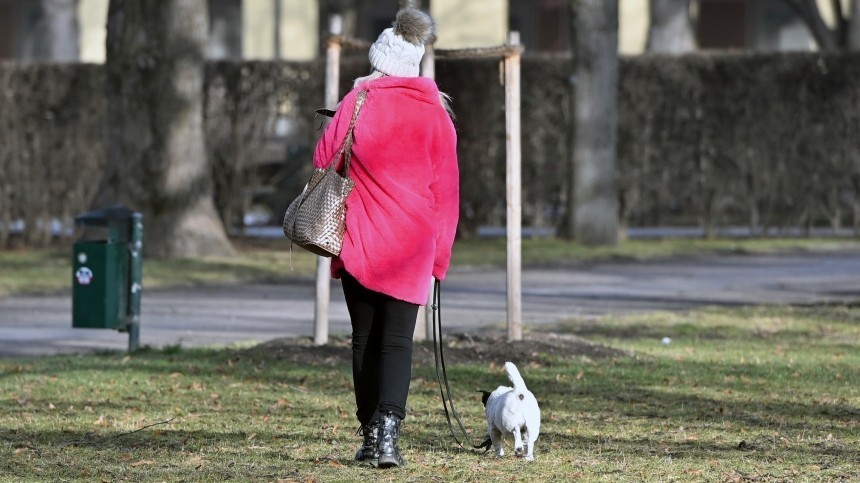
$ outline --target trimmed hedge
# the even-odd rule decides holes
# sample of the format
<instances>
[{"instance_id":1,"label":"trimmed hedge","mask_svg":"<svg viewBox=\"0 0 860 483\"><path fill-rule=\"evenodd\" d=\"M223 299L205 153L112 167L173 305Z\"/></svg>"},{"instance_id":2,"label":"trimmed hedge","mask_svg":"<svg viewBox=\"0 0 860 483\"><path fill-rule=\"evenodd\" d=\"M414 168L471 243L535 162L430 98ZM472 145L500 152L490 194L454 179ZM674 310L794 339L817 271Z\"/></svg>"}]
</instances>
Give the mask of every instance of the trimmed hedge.
<instances>
[{"instance_id":1,"label":"trimmed hedge","mask_svg":"<svg viewBox=\"0 0 860 483\"><path fill-rule=\"evenodd\" d=\"M855 138L860 130L860 54L831 54L785 53L781 54L690 55L681 57L647 56L627 59L622 63L619 116L619 178L622 189L623 218L636 225L672 223L698 223L709 232L728 224L746 224L756 233L771 227L829 225L836 229L847 221L860 229L860 149Z\"/></svg>"},{"instance_id":2,"label":"trimmed hedge","mask_svg":"<svg viewBox=\"0 0 860 483\"><path fill-rule=\"evenodd\" d=\"M619 96L618 177L622 221L630 226L699 224L711 233L721 226L744 224L759 232L774 227L853 224L860 231L860 151L854 138L860 128L860 58L857 54L699 54L677 57L647 55L621 59ZM0 64L0 246L7 244L13 220L26 222L25 243L36 245L50 241L49 219L59 217L69 227L73 216L86 210L98 187L104 159L104 77L100 65ZM236 226L252 201L269 206L276 219L301 188L310 171L310 154L320 132L312 111L322 106L324 66L322 62L215 62L207 64L206 109L207 146L212 163L218 210L228 223ZM442 90L452 96L457 119L462 190L461 235L472 236L481 225L503 225L505 213L504 187L505 171L504 97L498 60L438 60L436 77ZM572 64L568 56L542 57L526 55L522 61L523 224L552 229L561 219L570 181ZM341 93L350 88L353 79L370 71L364 55L345 56L341 69Z\"/></svg>"},{"instance_id":3,"label":"trimmed hedge","mask_svg":"<svg viewBox=\"0 0 860 483\"><path fill-rule=\"evenodd\" d=\"M28 228L24 233L24 243L42 246L50 241L52 235L51 218L57 216L67 222L87 206L97 190L105 157L104 142L105 95L103 70L99 66L47 64L20 65L0 63L0 248L8 242L13 221L23 221Z\"/></svg>"}]
</instances>

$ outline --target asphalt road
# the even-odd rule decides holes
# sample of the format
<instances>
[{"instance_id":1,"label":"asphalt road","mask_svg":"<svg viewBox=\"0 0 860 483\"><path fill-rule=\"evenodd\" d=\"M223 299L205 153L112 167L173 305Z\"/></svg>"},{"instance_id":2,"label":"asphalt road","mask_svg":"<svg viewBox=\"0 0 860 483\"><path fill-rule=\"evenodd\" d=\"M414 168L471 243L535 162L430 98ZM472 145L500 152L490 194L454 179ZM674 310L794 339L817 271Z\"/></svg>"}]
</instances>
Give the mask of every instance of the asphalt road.
<instances>
[{"instance_id":1,"label":"asphalt road","mask_svg":"<svg viewBox=\"0 0 860 483\"><path fill-rule=\"evenodd\" d=\"M860 301L860 252L834 252L766 255L715 256L647 262L606 262L555 268L530 268L523 271L522 298L524 324L549 324L574 317L662 310L684 310L702 306L732 306L756 304L797 304L836 301ZM310 281L277 285L249 284L226 286L143 290L140 344L161 347L169 345L195 346L269 340L278 337L313 336L314 284ZM71 328L71 295L0 297L0 357L30 356L128 348L128 335L110 330ZM504 270L454 268L442 285L443 327L453 332L493 326L504 327L506 316L506 278ZM332 283L331 333L348 333L350 324L338 280Z\"/></svg>"}]
</instances>

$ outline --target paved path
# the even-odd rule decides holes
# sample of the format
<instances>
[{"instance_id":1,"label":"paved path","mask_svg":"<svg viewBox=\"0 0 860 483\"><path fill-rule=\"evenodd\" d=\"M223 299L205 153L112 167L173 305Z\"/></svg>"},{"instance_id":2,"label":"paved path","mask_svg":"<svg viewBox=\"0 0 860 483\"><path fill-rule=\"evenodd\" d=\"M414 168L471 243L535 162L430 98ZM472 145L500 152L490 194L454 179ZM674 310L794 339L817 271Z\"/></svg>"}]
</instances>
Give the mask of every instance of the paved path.
<instances>
[{"instance_id":1,"label":"paved path","mask_svg":"<svg viewBox=\"0 0 860 483\"><path fill-rule=\"evenodd\" d=\"M570 317L658 310L681 310L707 305L782 304L850 300L860 300L860 252L837 252L831 253L700 257L651 262L605 262L550 269L527 269L523 275L523 317L526 324L553 323ZM140 343L157 347L176 344L192 346L266 340L287 336L312 336L314 289L312 281L274 285L252 284L233 286L146 290L143 295ZM0 297L0 357L21 356L127 348L128 335L109 330L71 329L71 295ZM504 327L506 316L505 272L501 270L454 270L442 285L444 326L453 331L492 326ZM331 333L348 333L349 322L338 282L332 283Z\"/></svg>"}]
</instances>

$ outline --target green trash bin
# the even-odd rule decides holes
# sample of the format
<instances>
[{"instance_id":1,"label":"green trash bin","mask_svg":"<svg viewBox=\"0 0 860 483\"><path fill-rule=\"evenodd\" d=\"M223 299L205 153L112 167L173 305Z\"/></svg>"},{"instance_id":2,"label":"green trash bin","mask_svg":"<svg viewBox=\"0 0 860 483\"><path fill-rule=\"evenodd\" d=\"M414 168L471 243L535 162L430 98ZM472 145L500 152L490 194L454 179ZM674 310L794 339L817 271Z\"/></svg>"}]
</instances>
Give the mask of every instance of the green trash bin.
<instances>
[{"instance_id":1,"label":"green trash bin","mask_svg":"<svg viewBox=\"0 0 860 483\"><path fill-rule=\"evenodd\" d=\"M107 209L86 213L75 218L76 224L85 227L85 238L73 244L72 323L73 328L92 328L113 329L129 333L129 350L137 349L140 310L142 239L142 215L119 205Z\"/></svg>"}]
</instances>

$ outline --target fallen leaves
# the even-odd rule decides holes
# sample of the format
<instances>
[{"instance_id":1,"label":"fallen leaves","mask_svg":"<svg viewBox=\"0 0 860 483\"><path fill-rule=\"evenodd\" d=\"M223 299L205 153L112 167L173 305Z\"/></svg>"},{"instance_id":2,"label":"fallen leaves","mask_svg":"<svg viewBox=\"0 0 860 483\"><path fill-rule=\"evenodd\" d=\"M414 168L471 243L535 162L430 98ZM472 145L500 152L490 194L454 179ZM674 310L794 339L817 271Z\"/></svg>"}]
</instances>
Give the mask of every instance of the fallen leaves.
<instances>
[{"instance_id":1,"label":"fallen leaves","mask_svg":"<svg viewBox=\"0 0 860 483\"><path fill-rule=\"evenodd\" d=\"M16 456L26 453L30 451L33 451L33 448L28 446L29 447L21 447L14 450L13 453Z\"/></svg>"},{"instance_id":2,"label":"fallen leaves","mask_svg":"<svg viewBox=\"0 0 860 483\"><path fill-rule=\"evenodd\" d=\"M339 462L333 454L328 454L321 457L315 459L314 462L318 464L325 464L329 466L336 467L343 467L344 465L343 463Z\"/></svg>"},{"instance_id":3,"label":"fallen leaves","mask_svg":"<svg viewBox=\"0 0 860 483\"><path fill-rule=\"evenodd\" d=\"M271 405L270 408L274 410L279 409L287 409L292 408L292 406L288 400L286 398L280 397L275 404Z\"/></svg>"},{"instance_id":4,"label":"fallen leaves","mask_svg":"<svg viewBox=\"0 0 860 483\"><path fill-rule=\"evenodd\" d=\"M203 457L198 455L188 459L184 463L195 468L195 470L200 471L206 466L207 462Z\"/></svg>"}]
</instances>

